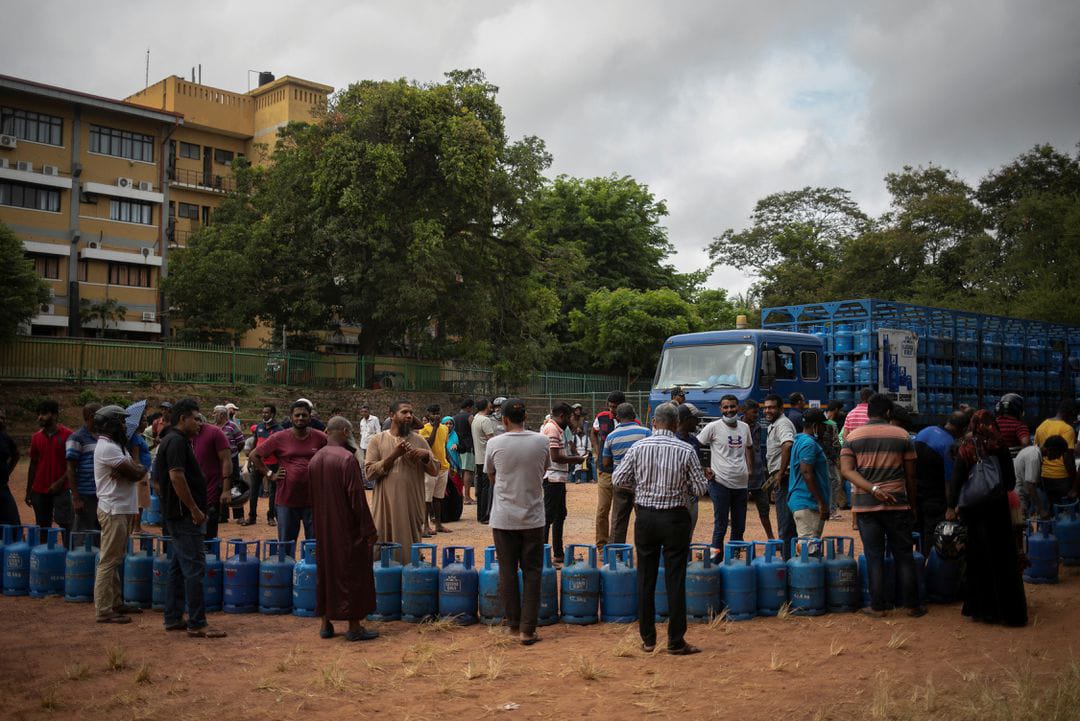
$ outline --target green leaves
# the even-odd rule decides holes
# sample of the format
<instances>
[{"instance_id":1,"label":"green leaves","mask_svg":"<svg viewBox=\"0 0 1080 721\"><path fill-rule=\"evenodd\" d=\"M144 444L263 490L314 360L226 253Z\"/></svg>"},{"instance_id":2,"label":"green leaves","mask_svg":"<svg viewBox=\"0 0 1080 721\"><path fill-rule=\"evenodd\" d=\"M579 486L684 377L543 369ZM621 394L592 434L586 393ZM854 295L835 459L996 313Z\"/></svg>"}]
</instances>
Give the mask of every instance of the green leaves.
<instances>
[{"instance_id":1,"label":"green leaves","mask_svg":"<svg viewBox=\"0 0 1080 721\"><path fill-rule=\"evenodd\" d=\"M39 305L50 302L51 294L48 284L36 274L33 262L26 257L22 243L11 229L0 221L0 267L4 267L4 282L0 284L0 342L9 340L15 336L20 324L27 322L39 312Z\"/></svg>"}]
</instances>

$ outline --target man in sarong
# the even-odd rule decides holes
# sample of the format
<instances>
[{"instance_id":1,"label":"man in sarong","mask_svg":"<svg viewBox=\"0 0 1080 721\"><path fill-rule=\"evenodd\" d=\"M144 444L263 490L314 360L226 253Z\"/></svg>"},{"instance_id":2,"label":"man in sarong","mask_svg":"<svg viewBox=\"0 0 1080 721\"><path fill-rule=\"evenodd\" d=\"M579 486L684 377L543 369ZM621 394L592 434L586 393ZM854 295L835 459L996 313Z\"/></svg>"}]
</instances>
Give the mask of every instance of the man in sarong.
<instances>
[{"instance_id":1,"label":"man in sarong","mask_svg":"<svg viewBox=\"0 0 1080 721\"><path fill-rule=\"evenodd\" d=\"M373 495L373 513L376 530L381 542L400 544L401 548L397 553L397 561L404 563L410 559L412 544L420 542L422 527L426 511L424 475L438 475L438 465L426 441L413 430L413 411L411 403L402 400L394 402L391 407L391 424L389 430L381 432L371 439L365 459L365 476L375 484Z\"/></svg>"},{"instance_id":2,"label":"man in sarong","mask_svg":"<svg viewBox=\"0 0 1080 721\"><path fill-rule=\"evenodd\" d=\"M372 546L376 539L375 526L366 500L362 470L356 458L350 421L340 416L335 416L328 422L326 430L327 444L316 453L310 462L308 473L315 526L320 530L316 536L317 577L316 612L322 619L321 638L331 638L335 635L332 620L347 620L349 625L345 638L349 641L371 640L379 636L377 632L364 629L359 622L375 609L375 593L372 560Z\"/></svg>"}]
</instances>

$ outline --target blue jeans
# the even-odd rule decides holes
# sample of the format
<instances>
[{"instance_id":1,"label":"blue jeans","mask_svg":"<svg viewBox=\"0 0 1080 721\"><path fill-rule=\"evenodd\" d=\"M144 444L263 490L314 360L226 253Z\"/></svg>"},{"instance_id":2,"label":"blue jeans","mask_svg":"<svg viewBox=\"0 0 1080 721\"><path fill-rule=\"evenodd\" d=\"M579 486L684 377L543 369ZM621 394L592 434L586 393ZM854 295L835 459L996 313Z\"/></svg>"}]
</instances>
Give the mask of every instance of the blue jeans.
<instances>
[{"instance_id":1,"label":"blue jeans","mask_svg":"<svg viewBox=\"0 0 1080 721\"><path fill-rule=\"evenodd\" d=\"M301 523L303 523L305 540L314 540L312 507L298 508L276 505L278 541L292 541L295 545L298 540Z\"/></svg>"},{"instance_id":2,"label":"blue jeans","mask_svg":"<svg viewBox=\"0 0 1080 721\"><path fill-rule=\"evenodd\" d=\"M783 541L782 553L785 560L789 559L791 550L791 541L797 534L793 515L787 504L788 489L787 484L787 478L782 478L777 485L775 505L777 520L776 534L779 539Z\"/></svg>"},{"instance_id":3,"label":"blue jeans","mask_svg":"<svg viewBox=\"0 0 1080 721\"><path fill-rule=\"evenodd\" d=\"M197 630L207 625L203 589L205 570L204 526L193 523L189 518L167 520L167 530L171 540L172 558L169 564L164 613L164 623L166 627L182 624L186 602L188 617L187 626L188 630Z\"/></svg>"},{"instance_id":4,"label":"blue jeans","mask_svg":"<svg viewBox=\"0 0 1080 721\"><path fill-rule=\"evenodd\" d=\"M715 481L709 481L708 490L713 506L713 532L711 545L713 549L723 549L730 515L731 535L731 540L736 541L743 540L745 525L748 495L747 489L731 489Z\"/></svg>"},{"instance_id":5,"label":"blue jeans","mask_svg":"<svg viewBox=\"0 0 1080 721\"><path fill-rule=\"evenodd\" d=\"M886 542L891 550L896 564L902 605L912 608L919 606L916 571L914 566L912 529L914 518L909 510L864 512L856 514L857 524L865 553L872 608L879 611L887 609L893 600L885 598L885 567L884 558Z\"/></svg>"}]
</instances>

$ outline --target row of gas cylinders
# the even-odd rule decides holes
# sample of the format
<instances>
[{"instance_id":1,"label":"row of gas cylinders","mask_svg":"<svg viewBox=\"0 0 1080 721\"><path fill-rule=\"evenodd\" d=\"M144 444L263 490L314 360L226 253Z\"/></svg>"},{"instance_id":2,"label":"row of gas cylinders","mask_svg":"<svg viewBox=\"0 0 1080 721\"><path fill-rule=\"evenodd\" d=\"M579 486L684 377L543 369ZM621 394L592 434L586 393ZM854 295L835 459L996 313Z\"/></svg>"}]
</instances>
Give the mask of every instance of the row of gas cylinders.
<instances>
[{"instance_id":1,"label":"row of gas cylinders","mask_svg":"<svg viewBox=\"0 0 1080 721\"><path fill-rule=\"evenodd\" d=\"M1057 582L1059 578L1059 565L1080 566L1080 500L1067 504L1055 505L1055 516L1049 520L1039 520L1029 523L1025 533L1026 553L1029 564L1023 575L1025 582L1036 584Z\"/></svg>"}]
</instances>

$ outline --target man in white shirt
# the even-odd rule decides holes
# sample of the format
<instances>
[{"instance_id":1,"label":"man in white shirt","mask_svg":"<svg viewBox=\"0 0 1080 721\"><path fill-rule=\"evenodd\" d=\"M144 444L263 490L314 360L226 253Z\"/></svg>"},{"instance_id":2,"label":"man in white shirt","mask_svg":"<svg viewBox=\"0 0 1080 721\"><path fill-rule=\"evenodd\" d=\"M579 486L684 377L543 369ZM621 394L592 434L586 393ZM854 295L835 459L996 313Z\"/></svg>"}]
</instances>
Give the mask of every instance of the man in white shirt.
<instances>
[{"instance_id":1,"label":"man in white shirt","mask_svg":"<svg viewBox=\"0 0 1080 721\"><path fill-rule=\"evenodd\" d=\"M1013 460L1016 479L1016 487L1021 499L1021 507L1027 519L1037 514L1045 517L1043 513L1044 503L1038 494L1037 485L1040 479L1042 463L1042 455L1041 448L1037 445L1031 444L1022 448Z\"/></svg>"},{"instance_id":2,"label":"man in white shirt","mask_svg":"<svg viewBox=\"0 0 1080 721\"><path fill-rule=\"evenodd\" d=\"M378 419L372 416L367 405L363 405L360 409L360 417L357 430L359 434L359 450L361 466L363 466L368 446L372 437L381 431L381 427Z\"/></svg>"},{"instance_id":3,"label":"man in white shirt","mask_svg":"<svg viewBox=\"0 0 1080 721\"><path fill-rule=\"evenodd\" d=\"M752 434L748 425L738 419L739 403L734 395L727 394L722 397L720 403L721 418L706 425L698 437L699 441L711 449L711 466L706 472L709 482L708 487L713 506L714 523L711 548L714 558L723 555L724 538L727 532L730 512L731 540L742 541L745 528L749 474L754 461Z\"/></svg>"},{"instance_id":4,"label":"man in white shirt","mask_svg":"<svg viewBox=\"0 0 1080 721\"><path fill-rule=\"evenodd\" d=\"M99 409L94 416L94 427L99 436L94 452L94 474L98 501L97 516L101 529L99 561L96 572L94 594L97 623L129 623L128 613L141 613L141 609L124 605L122 601L119 568L123 562L130 530L138 512L137 482L145 477L147 470L133 460L127 450L128 442L126 427L127 410L114 404Z\"/></svg>"},{"instance_id":5,"label":"man in white shirt","mask_svg":"<svg viewBox=\"0 0 1080 721\"><path fill-rule=\"evenodd\" d=\"M524 645L531 645L540 639L535 633L538 618L545 529L544 475L549 463L549 439L544 435L524 429L525 405L520 399L509 399L503 403L502 422L507 431L487 442L485 469L491 484L492 503L490 522L500 570L500 593L511 634ZM517 575L521 567L523 594L519 594Z\"/></svg>"},{"instance_id":6,"label":"man in white shirt","mask_svg":"<svg viewBox=\"0 0 1080 721\"><path fill-rule=\"evenodd\" d=\"M476 494L477 520L482 524L487 524L489 520L492 502L491 487L484 467L487 443L500 432L496 426L501 426L492 415L493 409L486 398L481 398L476 401L476 412L473 419L471 429L475 454L476 470L474 478Z\"/></svg>"},{"instance_id":7,"label":"man in white shirt","mask_svg":"<svg viewBox=\"0 0 1080 721\"><path fill-rule=\"evenodd\" d=\"M770 425L767 435L767 481L766 488L776 490L777 537L784 542L782 550L785 559L789 558L791 540L796 536L796 530L793 515L787 505L789 467L792 449L796 435L795 425L783 414L783 398L777 394L770 394L765 397L762 407L764 417Z\"/></svg>"}]
</instances>

